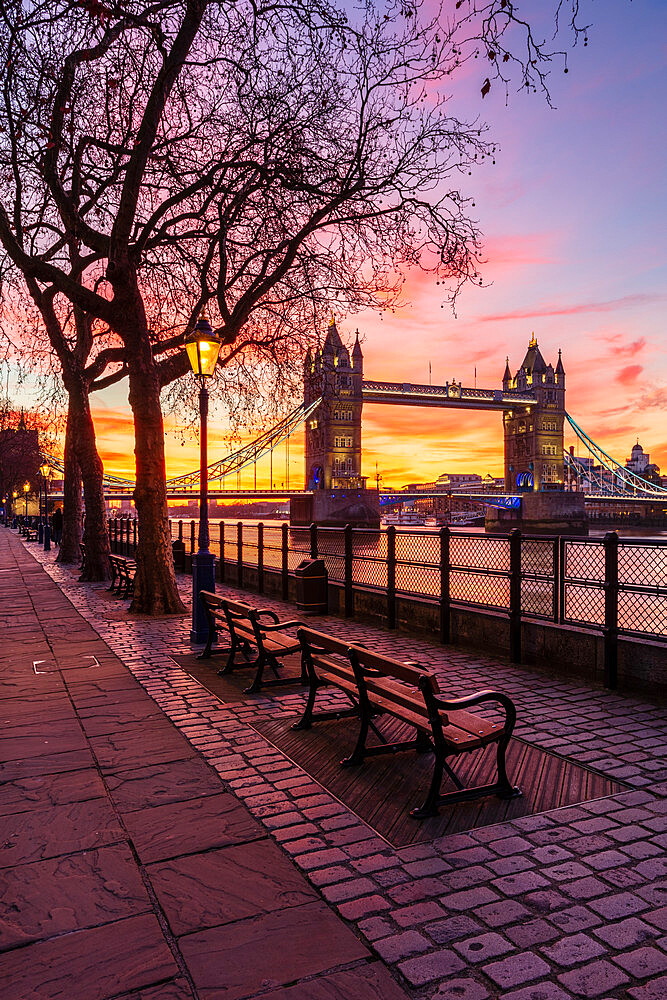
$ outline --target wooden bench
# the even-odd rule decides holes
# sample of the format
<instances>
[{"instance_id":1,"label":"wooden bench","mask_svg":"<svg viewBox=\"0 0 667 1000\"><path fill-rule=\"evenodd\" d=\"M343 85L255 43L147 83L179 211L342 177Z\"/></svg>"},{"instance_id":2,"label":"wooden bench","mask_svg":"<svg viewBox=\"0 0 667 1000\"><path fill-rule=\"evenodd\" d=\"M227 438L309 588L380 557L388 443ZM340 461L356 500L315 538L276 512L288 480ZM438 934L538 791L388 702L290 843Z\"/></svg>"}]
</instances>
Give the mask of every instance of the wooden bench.
<instances>
[{"instance_id":1,"label":"wooden bench","mask_svg":"<svg viewBox=\"0 0 667 1000\"><path fill-rule=\"evenodd\" d=\"M136 562L125 557L109 553L109 559L112 577L111 585L108 589L117 595L125 598L132 596L134 589L134 580L136 572Z\"/></svg>"},{"instance_id":2,"label":"wooden bench","mask_svg":"<svg viewBox=\"0 0 667 1000\"><path fill-rule=\"evenodd\" d=\"M36 529L28 528L25 533L25 537L27 542L38 542L38 532Z\"/></svg>"},{"instance_id":3,"label":"wooden bench","mask_svg":"<svg viewBox=\"0 0 667 1000\"><path fill-rule=\"evenodd\" d=\"M208 623L208 638L206 646L198 658L205 659L219 653L227 653L227 662L217 673L224 675L234 671L236 653L241 652L247 661L246 665L256 667L255 677L244 693L254 693L261 690L263 683L268 686L295 682L293 677L280 677L279 670L283 665L281 661L285 656L300 652L301 648L298 638L287 634L282 630L303 626L303 622L297 620L281 621L276 613L267 609L257 609L243 602L223 598L211 592L201 591L199 595L206 612ZM212 649L220 626L228 632L231 646L221 649ZM268 665L274 673L274 680L263 681L264 669ZM257 658L251 661L250 656L253 646L257 652Z\"/></svg>"},{"instance_id":4,"label":"wooden bench","mask_svg":"<svg viewBox=\"0 0 667 1000\"><path fill-rule=\"evenodd\" d=\"M300 628L298 633L309 684L308 698L302 718L293 729L308 729L314 720L357 714L361 721L355 749L340 763L344 766L361 765L366 757L412 749L418 752L434 752L434 766L430 787L422 805L411 810L410 816L420 819L437 814L439 804L470 800L493 794L506 799L522 794L510 782L506 772L505 755L516 720L515 706L508 696L488 689L460 699L442 699L435 675L415 664L401 662L366 649L306 628ZM494 783L466 788L448 762L450 758L482 748L494 742L497 746L497 779ZM334 685L348 694L353 706L349 712L324 712L314 715L313 711L318 688L328 684ZM415 728L415 738L389 743L372 722L373 715L385 713ZM467 711L482 703L496 703L504 709L504 722L494 722ZM456 787L456 791L440 793L444 772L448 775ZM380 742L375 746L367 746L369 728L374 731Z\"/></svg>"}]
</instances>

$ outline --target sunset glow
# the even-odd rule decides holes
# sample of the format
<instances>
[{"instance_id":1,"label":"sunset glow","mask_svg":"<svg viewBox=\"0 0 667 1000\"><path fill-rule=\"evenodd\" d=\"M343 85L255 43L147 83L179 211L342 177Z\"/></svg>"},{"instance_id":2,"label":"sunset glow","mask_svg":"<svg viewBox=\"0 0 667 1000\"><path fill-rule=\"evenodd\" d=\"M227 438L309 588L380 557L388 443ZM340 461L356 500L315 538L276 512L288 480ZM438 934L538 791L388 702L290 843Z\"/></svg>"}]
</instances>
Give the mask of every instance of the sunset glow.
<instances>
[{"instance_id":1,"label":"sunset glow","mask_svg":"<svg viewBox=\"0 0 667 1000\"><path fill-rule=\"evenodd\" d=\"M570 56L570 74L554 73L551 80L554 111L537 95L511 94L506 108L504 94L496 87L482 102L476 72L466 72L452 101L451 114L487 120L500 145L495 164L486 164L460 182L476 203L473 211L484 233L483 286L463 289L453 314L434 278L415 271L408 275L405 287L408 304L392 313L337 317L340 333L349 343L360 328L366 378L429 383L439 384L454 378L469 386L499 388L507 355L513 372L519 367L533 331L547 362L555 363L561 347L567 380L566 408L593 439L623 463L636 439L667 472L667 356L664 329L664 150L658 144L664 110L667 10L661 0L615 1L593 7L594 23L587 48L578 47ZM363 472L373 484L377 471L387 486L431 480L447 470L499 475L502 470L502 428L500 415L372 405L365 407L363 425ZM133 476L133 435L125 384L93 400L98 444L107 472ZM176 475L198 467L198 443L192 435L182 445L167 417L167 475ZM213 408L208 452L212 461L235 449ZM292 487L303 485L303 434L290 443L289 477ZM274 484L287 483L285 446L274 454ZM269 459L264 460L257 474L257 485L269 484ZM245 470L241 484L253 486L253 472Z\"/></svg>"}]
</instances>

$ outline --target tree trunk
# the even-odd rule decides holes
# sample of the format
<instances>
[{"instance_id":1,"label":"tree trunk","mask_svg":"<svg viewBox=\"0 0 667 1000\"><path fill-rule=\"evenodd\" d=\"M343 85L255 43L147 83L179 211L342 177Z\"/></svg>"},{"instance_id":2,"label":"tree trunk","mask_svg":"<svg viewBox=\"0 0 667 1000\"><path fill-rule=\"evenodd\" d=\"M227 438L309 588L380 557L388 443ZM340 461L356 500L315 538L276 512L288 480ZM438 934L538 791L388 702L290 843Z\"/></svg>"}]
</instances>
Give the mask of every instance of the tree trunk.
<instances>
[{"instance_id":1,"label":"tree trunk","mask_svg":"<svg viewBox=\"0 0 667 1000\"><path fill-rule=\"evenodd\" d=\"M136 473L135 505L137 510L139 535L136 556L137 565L131 611L155 615L185 612L176 583L167 504L163 420L160 402L160 385L147 334L142 337L134 337L132 346L128 345L129 399L134 418ZM146 319L141 311L138 325Z\"/></svg>"},{"instance_id":2,"label":"tree trunk","mask_svg":"<svg viewBox=\"0 0 667 1000\"><path fill-rule=\"evenodd\" d=\"M82 386L69 393L70 409L73 402L77 417L77 455L82 476L85 508L84 531L84 541L86 548L86 557L83 572L79 579L83 581L102 581L110 579L109 549L109 541L105 502L103 488L103 465L96 447L94 426L91 414L87 387Z\"/></svg>"},{"instance_id":3,"label":"tree trunk","mask_svg":"<svg viewBox=\"0 0 667 1000\"><path fill-rule=\"evenodd\" d=\"M80 544L82 536L82 509L81 476L76 454L76 442L75 437L76 419L71 406L68 409L64 454L64 484L63 529L62 537L56 561L65 564L71 564L80 561Z\"/></svg>"}]
</instances>

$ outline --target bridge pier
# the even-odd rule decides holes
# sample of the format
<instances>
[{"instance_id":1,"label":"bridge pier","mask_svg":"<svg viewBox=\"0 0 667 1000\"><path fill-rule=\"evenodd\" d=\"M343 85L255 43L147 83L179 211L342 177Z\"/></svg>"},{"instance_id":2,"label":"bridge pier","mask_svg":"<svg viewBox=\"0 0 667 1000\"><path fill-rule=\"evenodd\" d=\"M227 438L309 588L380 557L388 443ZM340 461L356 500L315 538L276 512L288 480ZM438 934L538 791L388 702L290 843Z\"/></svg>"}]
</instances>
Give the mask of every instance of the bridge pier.
<instances>
[{"instance_id":1,"label":"bridge pier","mask_svg":"<svg viewBox=\"0 0 667 1000\"><path fill-rule=\"evenodd\" d=\"M485 531L490 532L506 532L512 528L517 527L527 534L566 535L588 535L588 524L583 493L558 491L529 492L521 496L520 508L506 509L487 508L485 520Z\"/></svg>"},{"instance_id":2,"label":"bridge pier","mask_svg":"<svg viewBox=\"0 0 667 1000\"><path fill-rule=\"evenodd\" d=\"M295 526L305 526L314 522L323 526L339 526L350 524L355 527L379 527L380 521L379 495L377 489L341 489L319 491L307 496L290 498L290 525Z\"/></svg>"}]
</instances>

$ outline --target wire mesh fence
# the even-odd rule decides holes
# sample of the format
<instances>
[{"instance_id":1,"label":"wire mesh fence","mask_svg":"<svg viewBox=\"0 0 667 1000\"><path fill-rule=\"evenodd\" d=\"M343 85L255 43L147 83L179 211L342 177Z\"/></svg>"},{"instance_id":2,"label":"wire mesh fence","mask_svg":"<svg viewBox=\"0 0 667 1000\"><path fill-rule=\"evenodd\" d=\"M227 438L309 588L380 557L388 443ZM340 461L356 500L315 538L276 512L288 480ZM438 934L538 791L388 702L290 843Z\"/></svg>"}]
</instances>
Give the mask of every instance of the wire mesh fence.
<instances>
[{"instance_id":1,"label":"wire mesh fence","mask_svg":"<svg viewBox=\"0 0 667 1000\"><path fill-rule=\"evenodd\" d=\"M220 522L211 523L211 545L226 563L239 563L239 537L242 544L242 565L252 567L260 566L260 542L263 570L281 573L286 564L289 575L315 551L324 562L330 582L348 588L385 592L390 600L396 596L414 596L428 601L490 609L529 619L548 620L595 629L613 628L616 632L667 641L667 542L629 539L569 538L522 536L512 556L512 536L482 535L471 531L349 528L327 527L294 527L276 523L259 526L253 523L225 522L222 528L224 544L219 548ZM182 539L188 553L196 536L189 521L172 521L170 527L172 540ZM110 521L110 539L118 536L119 528Z\"/></svg>"}]
</instances>

